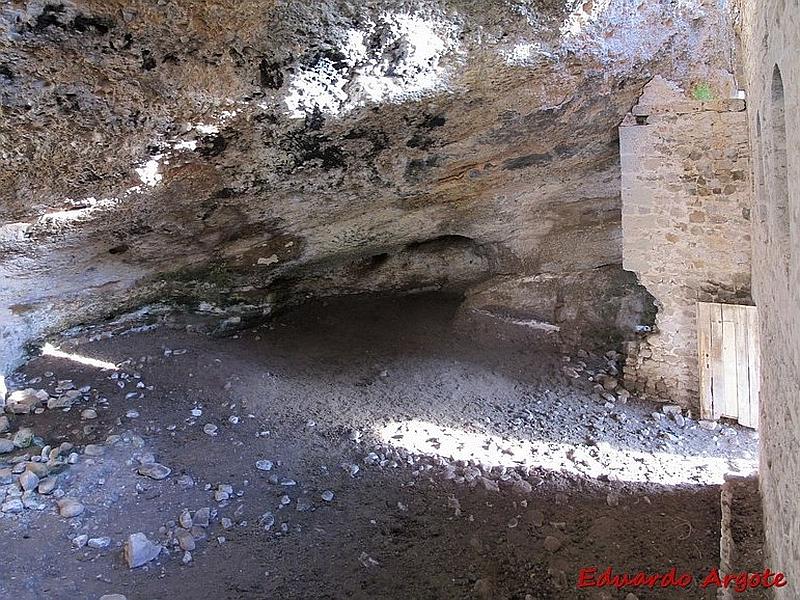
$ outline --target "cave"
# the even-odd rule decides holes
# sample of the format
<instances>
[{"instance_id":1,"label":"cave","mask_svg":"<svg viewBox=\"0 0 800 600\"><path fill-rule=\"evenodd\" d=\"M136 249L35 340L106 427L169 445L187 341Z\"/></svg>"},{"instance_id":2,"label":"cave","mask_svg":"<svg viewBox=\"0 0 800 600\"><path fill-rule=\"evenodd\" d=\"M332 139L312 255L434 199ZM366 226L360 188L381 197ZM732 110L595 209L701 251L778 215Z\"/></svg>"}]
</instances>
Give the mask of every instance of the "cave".
<instances>
[{"instance_id":1,"label":"cave","mask_svg":"<svg viewBox=\"0 0 800 600\"><path fill-rule=\"evenodd\" d=\"M356 3L339 0L10 0L0 10L0 595L17 600L287 599L443 599L528 600L800 597L800 519L797 508L800 360L800 190L797 96L800 5L782 0L372 0Z\"/></svg>"}]
</instances>

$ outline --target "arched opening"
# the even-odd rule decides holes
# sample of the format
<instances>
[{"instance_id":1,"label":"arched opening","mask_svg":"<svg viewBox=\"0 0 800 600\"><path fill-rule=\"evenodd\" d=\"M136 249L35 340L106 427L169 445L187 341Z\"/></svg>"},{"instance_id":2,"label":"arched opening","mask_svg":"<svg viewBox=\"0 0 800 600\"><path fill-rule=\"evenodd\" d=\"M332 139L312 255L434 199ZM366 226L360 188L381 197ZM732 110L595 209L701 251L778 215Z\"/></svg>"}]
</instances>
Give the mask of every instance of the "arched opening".
<instances>
[{"instance_id":1,"label":"arched opening","mask_svg":"<svg viewBox=\"0 0 800 600\"><path fill-rule=\"evenodd\" d=\"M768 203L767 193L765 183L766 172L765 163L766 158L765 153L761 112L759 110L756 114L756 132L754 149L755 153L753 157L755 170L754 185L754 195L756 207L755 219L760 229L759 241L763 243L769 240L769 226Z\"/></svg>"},{"instance_id":2,"label":"arched opening","mask_svg":"<svg viewBox=\"0 0 800 600\"><path fill-rule=\"evenodd\" d=\"M770 156L768 157L770 170L770 179L767 194L771 208L771 240L775 245L777 257L781 262L784 271L787 275L790 262L790 215L788 205L788 189L787 166L786 133L785 100L783 77L777 64L773 70L770 94L769 122L770 134Z\"/></svg>"}]
</instances>

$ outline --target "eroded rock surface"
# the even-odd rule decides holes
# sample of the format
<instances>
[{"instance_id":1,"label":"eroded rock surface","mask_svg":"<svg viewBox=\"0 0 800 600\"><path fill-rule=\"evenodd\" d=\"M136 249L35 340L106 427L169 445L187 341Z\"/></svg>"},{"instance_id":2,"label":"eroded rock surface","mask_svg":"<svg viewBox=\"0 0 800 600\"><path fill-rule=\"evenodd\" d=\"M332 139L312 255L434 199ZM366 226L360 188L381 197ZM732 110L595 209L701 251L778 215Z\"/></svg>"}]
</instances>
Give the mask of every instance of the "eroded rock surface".
<instances>
[{"instance_id":1,"label":"eroded rock surface","mask_svg":"<svg viewBox=\"0 0 800 600\"><path fill-rule=\"evenodd\" d=\"M71 2L10 2L1 8L0 231L0 372L15 363L28 339L166 298L190 307L244 305L256 316L299 296L376 290L463 289L479 284L507 286L510 278L544 277L549 281L594 281L598 268L621 272L618 125L654 74L727 97L732 85L728 40L721 37L726 16L717 5L698 0L645 2L640 0L471 2L466 0L398 2L168 0L164 2L86 0Z\"/></svg>"}]
</instances>

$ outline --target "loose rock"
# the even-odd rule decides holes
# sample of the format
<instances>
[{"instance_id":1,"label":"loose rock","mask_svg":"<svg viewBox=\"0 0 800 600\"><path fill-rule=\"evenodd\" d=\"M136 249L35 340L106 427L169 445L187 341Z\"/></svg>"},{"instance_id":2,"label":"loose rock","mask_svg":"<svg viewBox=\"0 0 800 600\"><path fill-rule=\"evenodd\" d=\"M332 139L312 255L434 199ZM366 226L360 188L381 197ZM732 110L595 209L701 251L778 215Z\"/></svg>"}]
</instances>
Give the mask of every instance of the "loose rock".
<instances>
[{"instance_id":1,"label":"loose rock","mask_svg":"<svg viewBox=\"0 0 800 600\"><path fill-rule=\"evenodd\" d=\"M65 518L73 518L82 514L85 509L84 505L77 501L71 498L64 498L58 501L59 514Z\"/></svg>"},{"instance_id":2,"label":"loose rock","mask_svg":"<svg viewBox=\"0 0 800 600\"><path fill-rule=\"evenodd\" d=\"M181 514L179 518L179 522L180 526L186 529L191 529L193 522L190 512L188 510L184 510Z\"/></svg>"},{"instance_id":3,"label":"loose rock","mask_svg":"<svg viewBox=\"0 0 800 600\"><path fill-rule=\"evenodd\" d=\"M30 447L33 442L34 435L32 430L29 428L20 428L14 435L12 439L13 443L16 447L21 449Z\"/></svg>"},{"instance_id":4,"label":"loose rock","mask_svg":"<svg viewBox=\"0 0 800 600\"><path fill-rule=\"evenodd\" d=\"M106 450L104 446L100 445L92 444L88 444L84 449L84 454L88 456L94 457L98 457L104 455Z\"/></svg>"},{"instance_id":5,"label":"loose rock","mask_svg":"<svg viewBox=\"0 0 800 600\"><path fill-rule=\"evenodd\" d=\"M106 549L111 546L112 541L110 537L103 536L105 537L92 538L88 540L88 547L95 549Z\"/></svg>"},{"instance_id":6,"label":"loose rock","mask_svg":"<svg viewBox=\"0 0 800 600\"><path fill-rule=\"evenodd\" d=\"M23 512L24 506L20 498L13 498L0 505L0 511L10 514L14 514Z\"/></svg>"},{"instance_id":7,"label":"loose rock","mask_svg":"<svg viewBox=\"0 0 800 600\"><path fill-rule=\"evenodd\" d=\"M159 463L148 463L140 466L137 471L140 475L148 477L155 480L162 480L169 476L171 472L171 469Z\"/></svg>"},{"instance_id":8,"label":"loose rock","mask_svg":"<svg viewBox=\"0 0 800 600\"><path fill-rule=\"evenodd\" d=\"M124 556L129 568L133 569L143 565L157 558L162 549L162 546L154 543L148 539L144 533L139 532L130 535L124 546Z\"/></svg>"},{"instance_id":9,"label":"loose rock","mask_svg":"<svg viewBox=\"0 0 800 600\"><path fill-rule=\"evenodd\" d=\"M560 549L562 544L560 540L553 536L547 536L544 541L544 545L547 550L554 553Z\"/></svg>"},{"instance_id":10,"label":"loose rock","mask_svg":"<svg viewBox=\"0 0 800 600\"><path fill-rule=\"evenodd\" d=\"M16 414L28 414L36 408L41 407L48 399L50 394L45 390L38 390L31 388L23 390L18 390L11 393L8 397L6 403L6 411Z\"/></svg>"},{"instance_id":11,"label":"loose rock","mask_svg":"<svg viewBox=\"0 0 800 600\"><path fill-rule=\"evenodd\" d=\"M197 526L205 528L209 526L210 520L210 508L205 507L196 511L193 518L193 524Z\"/></svg>"},{"instance_id":12,"label":"loose rock","mask_svg":"<svg viewBox=\"0 0 800 600\"><path fill-rule=\"evenodd\" d=\"M182 550L186 551L190 551L194 550L196 546L195 541L193 537L189 531L181 528L177 530L176 534L176 538Z\"/></svg>"},{"instance_id":13,"label":"loose rock","mask_svg":"<svg viewBox=\"0 0 800 600\"><path fill-rule=\"evenodd\" d=\"M39 494L46 495L52 493L56 486L58 482L57 477L53 476L51 477L47 477L43 479L39 482L37 490Z\"/></svg>"},{"instance_id":14,"label":"loose rock","mask_svg":"<svg viewBox=\"0 0 800 600\"><path fill-rule=\"evenodd\" d=\"M35 490L39 483L39 477L29 470L27 470L19 476L19 482L20 486L24 491Z\"/></svg>"}]
</instances>

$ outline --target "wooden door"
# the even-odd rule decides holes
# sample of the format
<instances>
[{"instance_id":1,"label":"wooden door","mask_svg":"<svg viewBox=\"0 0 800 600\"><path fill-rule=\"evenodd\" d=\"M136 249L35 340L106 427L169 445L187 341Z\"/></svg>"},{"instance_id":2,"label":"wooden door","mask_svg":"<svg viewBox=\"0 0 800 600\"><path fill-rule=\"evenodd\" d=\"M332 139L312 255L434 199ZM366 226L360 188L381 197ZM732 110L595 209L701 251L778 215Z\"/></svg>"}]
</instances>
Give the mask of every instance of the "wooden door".
<instances>
[{"instance_id":1,"label":"wooden door","mask_svg":"<svg viewBox=\"0 0 800 600\"><path fill-rule=\"evenodd\" d=\"M699 302L697 306L697 324L700 376L701 418L708 419L731 418L748 427L758 428L758 409L760 361L757 308L749 306Z\"/></svg>"}]
</instances>

